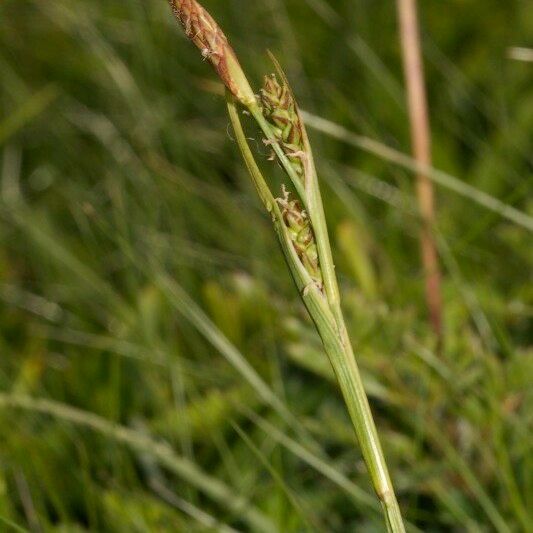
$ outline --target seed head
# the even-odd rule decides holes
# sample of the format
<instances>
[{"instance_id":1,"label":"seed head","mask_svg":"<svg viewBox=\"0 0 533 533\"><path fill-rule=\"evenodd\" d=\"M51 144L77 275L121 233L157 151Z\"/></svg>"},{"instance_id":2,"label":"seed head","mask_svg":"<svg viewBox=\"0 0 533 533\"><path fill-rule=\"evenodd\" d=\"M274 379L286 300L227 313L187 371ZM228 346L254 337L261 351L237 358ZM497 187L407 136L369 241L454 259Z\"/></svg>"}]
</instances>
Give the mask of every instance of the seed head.
<instances>
[{"instance_id":1,"label":"seed head","mask_svg":"<svg viewBox=\"0 0 533 533\"><path fill-rule=\"evenodd\" d=\"M283 186L283 198L278 198L277 201L281 208L283 220L288 230L292 244L302 264L318 287L322 289L323 281L315 238L308 215L297 200L292 200L289 193Z\"/></svg>"},{"instance_id":2,"label":"seed head","mask_svg":"<svg viewBox=\"0 0 533 533\"><path fill-rule=\"evenodd\" d=\"M301 156L304 150L303 135L300 120L294 99L290 90L286 83L280 84L277 79L276 75L273 74L269 76L265 76L263 88L260 92L260 96L263 107L263 114L273 127L277 139L298 175L303 175L303 167Z\"/></svg>"},{"instance_id":3,"label":"seed head","mask_svg":"<svg viewBox=\"0 0 533 533\"><path fill-rule=\"evenodd\" d=\"M186 35L200 50L203 58L210 61L223 82L233 95L244 105L248 106L255 103L255 96L225 35L209 13L195 0L168 0L175 16L182 26Z\"/></svg>"}]
</instances>

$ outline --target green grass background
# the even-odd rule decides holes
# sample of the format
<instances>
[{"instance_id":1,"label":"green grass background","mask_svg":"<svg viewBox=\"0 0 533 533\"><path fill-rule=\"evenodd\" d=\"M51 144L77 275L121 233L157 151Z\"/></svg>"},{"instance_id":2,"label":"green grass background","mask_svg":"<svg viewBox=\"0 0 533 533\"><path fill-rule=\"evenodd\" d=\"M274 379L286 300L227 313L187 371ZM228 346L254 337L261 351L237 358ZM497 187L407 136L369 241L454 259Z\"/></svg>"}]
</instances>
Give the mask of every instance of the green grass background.
<instances>
[{"instance_id":1,"label":"green grass background","mask_svg":"<svg viewBox=\"0 0 533 533\"><path fill-rule=\"evenodd\" d=\"M261 208L232 139L214 75L176 25L164 0L3 0L0 9L0 531L72 532L271 531L383 532L382 522L347 415L316 333L299 302L269 223ZM464 195L438 184L438 243L444 272L445 349L439 358L427 323L418 250L413 174L367 146L369 138L408 154L409 138L394 1L388 0L205 0L227 33L256 89L272 67L264 51L269 48L278 56L304 109L361 136L346 142L311 128L348 323L401 504L412 531L531 532L533 501L531 433L532 328L531 231L505 217L501 205L491 211L475 200L480 190L524 213L532 212L533 64L508 59L508 47L532 45L533 13L529 0L460 0L419 2L432 127L434 166L475 189ZM279 174L251 123L248 132L274 185Z\"/></svg>"}]
</instances>

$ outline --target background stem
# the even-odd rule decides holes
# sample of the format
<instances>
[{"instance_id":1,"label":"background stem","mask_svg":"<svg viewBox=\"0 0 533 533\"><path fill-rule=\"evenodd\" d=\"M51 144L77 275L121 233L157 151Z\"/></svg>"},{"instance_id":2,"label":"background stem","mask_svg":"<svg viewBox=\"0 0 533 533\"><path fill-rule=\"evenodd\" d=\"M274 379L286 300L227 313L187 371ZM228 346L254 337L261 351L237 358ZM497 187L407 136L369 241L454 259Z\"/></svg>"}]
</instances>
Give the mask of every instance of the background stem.
<instances>
[{"instance_id":1,"label":"background stem","mask_svg":"<svg viewBox=\"0 0 533 533\"><path fill-rule=\"evenodd\" d=\"M417 14L416 0L397 0L397 6L400 28L405 81L407 89L408 108L411 130L412 147L414 158L418 164L424 167L431 167L431 136L429 124L427 100L424 78ZM425 282L426 300L430 316L431 323L440 345L442 341L442 317L441 276L436 245L432 229L435 221L434 192L432 183L425 172L418 171L417 176L417 196L422 221L420 237L420 243Z\"/></svg>"}]
</instances>

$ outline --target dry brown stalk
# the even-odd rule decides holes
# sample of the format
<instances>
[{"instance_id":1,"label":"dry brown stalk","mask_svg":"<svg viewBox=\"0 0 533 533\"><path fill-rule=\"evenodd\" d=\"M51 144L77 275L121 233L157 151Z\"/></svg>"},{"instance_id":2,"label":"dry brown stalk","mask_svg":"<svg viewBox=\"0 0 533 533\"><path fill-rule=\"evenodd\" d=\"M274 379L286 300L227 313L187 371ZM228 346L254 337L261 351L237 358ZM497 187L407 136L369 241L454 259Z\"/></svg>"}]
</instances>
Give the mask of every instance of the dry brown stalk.
<instances>
[{"instance_id":1,"label":"dry brown stalk","mask_svg":"<svg viewBox=\"0 0 533 533\"><path fill-rule=\"evenodd\" d=\"M411 135L413 154L416 161L423 167L431 167L431 136L429 123L427 99L425 87L423 65L421 52L416 0L397 0L397 5L403 56L405 82L407 87L408 108L411 128ZM433 184L425 173L417 172L417 194L422 223L420 239L421 253L425 279L426 299L432 326L440 344L442 340L442 314L441 277L437 249L433 232L433 226L435 222L435 206Z\"/></svg>"}]
</instances>

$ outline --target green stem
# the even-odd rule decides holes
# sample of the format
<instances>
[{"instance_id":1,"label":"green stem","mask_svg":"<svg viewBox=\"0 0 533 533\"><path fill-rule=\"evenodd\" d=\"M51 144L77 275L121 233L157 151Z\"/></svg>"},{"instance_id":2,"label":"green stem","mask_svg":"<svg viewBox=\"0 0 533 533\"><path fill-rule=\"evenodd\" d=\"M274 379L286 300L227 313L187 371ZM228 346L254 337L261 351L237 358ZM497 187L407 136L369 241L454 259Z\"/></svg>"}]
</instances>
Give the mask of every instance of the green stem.
<instances>
[{"instance_id":1,"label":"green stem","mask_svg":"<svg viewBox=\"0 0 533 533\"><path fill-rule=\"evenodd\" d=\"M307 193L309 214L316 239L321 269L324 281L324 285L330 306L339 326L342 322L342 313L340 305L340 297L337 279L332 255L324 209L319 186L311 148L305 133L306 151L308 155L307 178L308 182L307 187Z\"/></svg>"},{"instance_id":2,"label":"green stem","mask_svg":"<svg viewBox=\"0 0 533 533\"><path fill-rule=\"evenodd\" d=\"M374 489L382 505L387 522L388 530L394 533L400 533L405 531L401 513L388 470L368 400L342 315L341 312L339 328L340 341L332 345L327 351L349 411L358 441L373 484ZM340 318L336 316L337 322Z\"/></svg>"},{"instance_id":3,"label":"green stem","mask_svg":"<svg viewBox=\"0 0 533 533\"><path fill-rule=\"evenodd\" d=\"M260 197L267 210L271 213L274 225L286 260L304 303L318 331L337 378L355 430L374 488L383 508L388 531L395 533L404 533L405 529L398 504L387 468L375 425L342 314L323 209L314 166L311 166L312 183L302 197L303 202L308 201L307 212L316 214L314 230L317 241L319 235L324 251L325 262L321 263L321 269L326 262L331 268L327 276L334 289L334 299L330 300L329 292L326 298L311 279L296 254L278 206L262 174L248 145L233 98L227 93L228 110L239 147ZM260 125L265 122L266 126L262 128L270 141L270 126L262 118L258 120L251 107L250 111ZM295 174L288 160L285 167L284 160L280 157L283 165L291 178L291 171ZM278 143L273 143L274 149Z\"/></svg>"}]
</instances>

